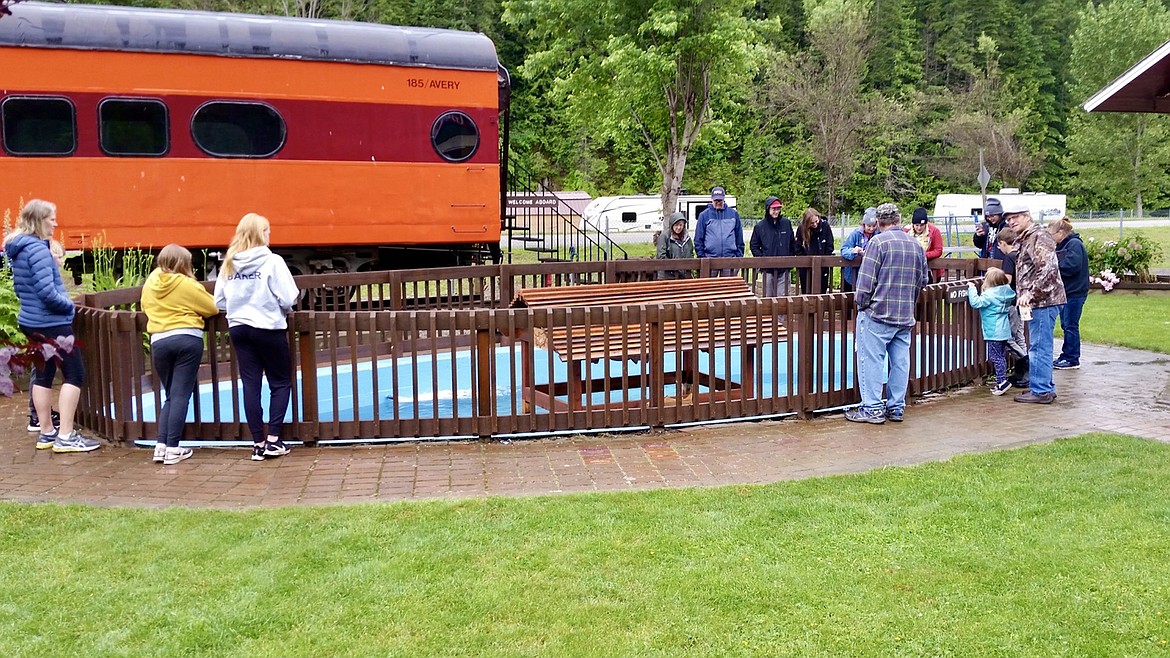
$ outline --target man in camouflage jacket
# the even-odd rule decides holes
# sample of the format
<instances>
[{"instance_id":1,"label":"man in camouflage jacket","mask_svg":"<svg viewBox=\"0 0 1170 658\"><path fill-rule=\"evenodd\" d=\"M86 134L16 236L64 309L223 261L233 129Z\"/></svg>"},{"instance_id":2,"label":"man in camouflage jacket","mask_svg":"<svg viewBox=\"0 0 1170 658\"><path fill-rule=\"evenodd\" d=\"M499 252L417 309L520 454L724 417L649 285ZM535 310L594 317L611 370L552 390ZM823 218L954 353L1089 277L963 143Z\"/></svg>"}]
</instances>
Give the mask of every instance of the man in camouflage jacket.
<instances>
[{"instance_id":1,"label":"man in camouflage jacket","mask_svg":"<svg viewBox=\"0 0 1170 658\"><path fill-rule=\"evenodd\" d=\"M1053 374L1053 336L1055 324L1061 308L1066 302L1066 294L1060 274L1055 242L1046 229L1034 223L1029 210L1021 201L1012 200L1004 203L1004 219L1017 234L1016 275L1017 304L1027 324L1029 337L1029 391L1016 395L1015 402L1050 404L1056 396Z\"/></svg>"}]
</instances>

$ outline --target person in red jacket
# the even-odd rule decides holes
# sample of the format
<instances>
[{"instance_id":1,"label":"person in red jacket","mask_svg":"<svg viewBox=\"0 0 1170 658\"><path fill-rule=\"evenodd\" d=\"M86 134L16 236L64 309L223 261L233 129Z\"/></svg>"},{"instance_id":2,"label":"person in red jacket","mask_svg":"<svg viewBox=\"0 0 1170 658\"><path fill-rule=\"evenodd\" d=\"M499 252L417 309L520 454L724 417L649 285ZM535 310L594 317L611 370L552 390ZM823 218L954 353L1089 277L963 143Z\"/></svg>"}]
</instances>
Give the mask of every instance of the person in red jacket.
<instances>
[{"instance_id":1,"label":"person in red jacket","mask_svg":"<svg viewBox=\"0 0 1170 658\"><path fill-rule=\"evenodd\" d=\"M907 230L923 248L927 261L929 262L942 256L944 246L941 232L936 226L929 222L929 218L925 208L919 207L913 211L911 227ZM938 282L943 274L943 269L931 270L931 283Z\"/></svg>"}]
</instances>

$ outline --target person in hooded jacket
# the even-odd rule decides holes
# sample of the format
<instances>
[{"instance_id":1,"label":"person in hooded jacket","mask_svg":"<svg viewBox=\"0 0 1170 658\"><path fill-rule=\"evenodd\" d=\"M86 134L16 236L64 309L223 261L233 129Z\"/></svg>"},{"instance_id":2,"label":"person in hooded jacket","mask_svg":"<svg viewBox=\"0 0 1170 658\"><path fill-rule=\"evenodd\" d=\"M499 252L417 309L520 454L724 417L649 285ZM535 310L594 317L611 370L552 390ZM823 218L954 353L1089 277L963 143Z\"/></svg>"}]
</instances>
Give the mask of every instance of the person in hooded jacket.
<instances>
[{"instance_id":1,"label":"person in hooded jacket","mask_svg":"<svg viewBox=\"0 0 1170 658\"><path fill-rule=\"evenodd\" d=\"M790 220L782 216L783 202L776 197L770 196L765 201L765 216L753 229L749 243L750 251L753 257L775 257L796 255L800 249ZM770 268L760 271L764 279L764 297L786 296L790 295L791 279L791 268Z\"/></svg>"},{"instance_id":2,"label":"person in hooded jacket","mask_svg":"<svg viewBox=\"0 0 1170 658\"><path fill-rule=\"evenodd\" d=\"M1008 341L1012 338L1009 310L1014 305L1015 293L1010 286L1008 277L1002 269L993 267L986 270L981 295L973 283L968 283L968 301L971 307L980 311L982 331L987 349L988 358L992 362L995 373L996 382L992 390L992 395L1001 396L1013 386L1008 378L1006 358Z\"/></svg>"},{"instance_id":3,"label":"person in hooded jacket","mask_svg":"<svg viewBox=\"0 0 1170 658\"><path fill-rule=\"evenodd\" d=\"M697 258L724 258L728 257L741 258L744 254L744 246L742 222L736 210L726 206L726 197L724 187L717 186L712 189L711 204L698 216L694 241ZM710 276L733 276L738 273L732 268L711 270Z\"/></svg>"},{"instance_id":4,"label":"person in hooded jacket","mask_svg":"<svg viewBox=\"0 0 1170 658\"><path fill-rule=\"evenodd\" d=\"M35 449L51 449L55 452L89 452L101 447L100 442L83 436L74 428L74 419L85 375L83 359L75 341L72 324L75 313L74 303L67 294L60 269L55 263L50 246L50 240L57 226L57 209L55 203L33 198L21 211L16 228L4 240L5 253L12 269L14 288L20 303L17 322L22 332L32 340L39 340L56 345L56 356L46 359L43 366L34 368L32 383L32 396L38 419L52 419L52 386L59 365L65 379L58 397L60 425L54 430L49 422L40 424Z\"/></svg>"},{"instance_id":5,"label":"person in hooded jacket","mask_svg":"<svg viewBox=\"0 0 1170 658\"><path fill-rule=\"evenodd\" d=\"M681 212L675 212L670 218L671 223L669 229L662 232L658 239L656 255L657 259L695 259L695 249L693 241L687 231L687 219L685 214ZM672 280L677 279L689 279L694 277L692 270L661 270L658 275L660 279Z\"/></svg>"},{"instance_id":6,"label":"person in hooded jacket","mask_svg":"<svg viewBox=\"0 0 1170 658\"><path fill-rule=\"evenodd\" d=\"M266 218L250 212L242 218L224 258L222 269L216 281L214 295L216 307L226 312L230 338L238 363L243 389L245 418L253 440L252 460L259 461L287 454L289 450L280 437L291 394L292 364L287 339L287 317L297 302L299 290L284 260L269 249L270 223ZM266 433L261 402L261 377L267 377L269 388L269 412Z\"/></svg>"},{"instance_id":7,"label":"person in hooded jacket","mask_svg":"<svg viewBox=\"0 0 1170 658\"><path fill-rule=\"evenodd\" d=\"M165 400L158 418L158 435L153 457L153 462L172 465L192 456L192 450L180 446L189 402L194 390L204 347L204 320L219 313L212 296L194 277L191 252L177 244L169 244L162 249L156 259L156 267L145 280L141 295L141 307L148 317L147 332L150 336L152 362L165 394Z\"/></svg>"},{"instance_id":8,"label":"person in hooded jacket","mask_svg":"<svg viewBox=\"0 0 1170 658\"><path fill-rule=\"evenodd\" d=\"M1053 368L1059 370L1080 369L1080 340L1079 323L1090 286L1090 277L1087 253L1083 242L1067 217L1048 221L1047 229L1056 243L1058 264L1066 295L1066 301L1060 310L1059 317L1063 335L1062 349L1058 358L1054 361Z\"/></svg>"},{"instance_id":9,"label":"person in hooded jacket","mask_svg":"<svg viewBox=\"0 0 1170 658\"><path fill-rule=\"evenodd\" d=\"M832 255L834 248L834 238L830 222L815 209L810 207L806 209L802 215L797 235L801 249L800 253L804 255ZM829 284L832 267L825 266L821 268L819 284L815 289L811 268L798 268L802 294L823 294L829 292Z\"/></svg>"},{"instance_id":10,"label":"person in hooded jacket","mask_svg":"<svg viewBox=\"0 0 1170 658\"><path fill-rule=\"evenodd\" d=\"M869 241L877 232L876 208L870 207L864 211L860 227L854 230L844 241L840 250L840 257L850 261L859 260L863 257L865 249ZM842 292L852 292L854 288L854 283L859 270L859 267L842 267Z\"/></svg>"}]
</instances>

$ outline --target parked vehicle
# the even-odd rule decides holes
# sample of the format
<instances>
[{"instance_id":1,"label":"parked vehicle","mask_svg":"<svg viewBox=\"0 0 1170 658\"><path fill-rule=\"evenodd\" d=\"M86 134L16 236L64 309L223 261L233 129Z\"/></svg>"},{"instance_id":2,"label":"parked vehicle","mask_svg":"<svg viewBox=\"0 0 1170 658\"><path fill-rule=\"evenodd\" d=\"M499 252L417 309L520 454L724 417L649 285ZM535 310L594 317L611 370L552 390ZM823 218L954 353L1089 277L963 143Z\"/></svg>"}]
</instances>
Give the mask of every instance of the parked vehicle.
<instances>
[{"instance_id":1,"label":"parked vehicle","mask_svg":"<svg viewBox=\"0 0 1170 658\"><path fill-rule=\"evenodd\" d=\"M1054 217L1058 218L1066 214L1066 194L1049 194L1041 192L1021 192L1016 188L1003 188L997 193L989 192L987 196L999 199L1001 203L1006 203L1010 199L1023 199L1030 209L1034 221L1041 224ZM942 218L955 218L957 223L975 223L983 218L984 198L978 194L939 194L936 199L933 215L937 223Z\"/></svg>"},{"instance_id":2,"label":"parked vehicle","mask_svg":"<svg viewBox=\"0 0 1170 658\"><path fill-rule=\"evenodd\" d=\"M663 214L660 195L626 195L624 196L608 196L595 198L583 209L582 218L606 234L634 232L653 232L662 229ZM671 212L683 212L688 217L688 228L693 234L698 216L710 203L710 195L679 195L676 209ZM728 207L736 207L735 196L728 195L726 199Z\"/></svg>"}]
</instances>

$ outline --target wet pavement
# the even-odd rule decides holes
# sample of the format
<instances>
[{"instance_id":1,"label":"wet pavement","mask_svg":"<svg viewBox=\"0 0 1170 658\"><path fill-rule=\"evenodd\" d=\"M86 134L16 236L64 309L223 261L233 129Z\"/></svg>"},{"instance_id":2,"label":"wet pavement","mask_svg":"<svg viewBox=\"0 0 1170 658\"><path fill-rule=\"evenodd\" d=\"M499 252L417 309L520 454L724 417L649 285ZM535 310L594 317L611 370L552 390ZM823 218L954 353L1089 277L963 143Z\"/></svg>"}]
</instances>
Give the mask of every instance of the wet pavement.
<instances>
[{"instance_id":1,"label":"wet pavement","mask_svg":"<svg viewBox=\"0 0 1170 658\"><path fill-rule=\"evenodd\" d=\"M1052 405L1021 404L992 394L986 386L973 386L913 400L902 424L862 425L847 422L840 412L805 420L790 419L724 424L648 433L609 434L528 440L467 442L431 441L359 446L295 447L289 456L253 463L247 448L198 448L192 458L171 467L152 463L150 449L109 445L88 454L57 454L33 449L35 436L26 431L27 398L0 399L0 499L14 501L51 501L134 507L180 506L230 508L328 504L416 499L528 495L774 482L944 460L956 455L1038 443L1092 431L1116 432L1170 442L1170 355L1085 344L1081 370L1055 372L1058 398Z\"/></svg>"}]
</instances>

